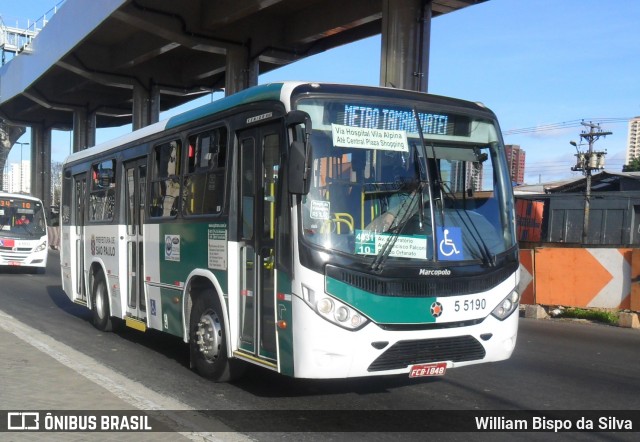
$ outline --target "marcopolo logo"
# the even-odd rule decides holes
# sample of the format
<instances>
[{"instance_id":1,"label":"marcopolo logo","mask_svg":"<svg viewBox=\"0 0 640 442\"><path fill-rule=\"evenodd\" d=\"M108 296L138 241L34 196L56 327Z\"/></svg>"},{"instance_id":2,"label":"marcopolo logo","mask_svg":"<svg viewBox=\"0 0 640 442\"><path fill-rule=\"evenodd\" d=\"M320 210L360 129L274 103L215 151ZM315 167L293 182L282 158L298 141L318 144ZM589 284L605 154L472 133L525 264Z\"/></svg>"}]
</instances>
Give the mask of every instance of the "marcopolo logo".
<instances>
[{"instance_id":1,"label":"marcopolo logo","mask_svg":"<svg viewBox=\"0 0 640 442\"><path fill-rule=\"evenodd\" d=\"M451 271L450 269L426 269L422 268L424 269L419 269L419 276L450 276L452 272Z\"/></svg>"}]
</instances>

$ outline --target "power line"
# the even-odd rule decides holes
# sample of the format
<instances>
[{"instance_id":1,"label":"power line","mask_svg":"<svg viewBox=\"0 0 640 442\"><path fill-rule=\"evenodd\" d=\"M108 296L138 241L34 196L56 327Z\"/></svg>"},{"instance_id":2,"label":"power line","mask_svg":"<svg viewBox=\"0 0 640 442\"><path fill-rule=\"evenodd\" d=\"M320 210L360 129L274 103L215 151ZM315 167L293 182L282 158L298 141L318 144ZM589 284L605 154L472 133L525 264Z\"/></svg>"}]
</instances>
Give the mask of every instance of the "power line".
<instances>
[{"instance_id":1,"label":"power line","mask_svg":"<svg viewBox=\"0 0 640 442\"><path fill-rule=\"evenodd\" d=\"M546 132L581 126L584 121L592 121L601 124L614 124L625 123L632 119L631 117L623 118L603 117L605 118L587 118L554 123L545 124L524 128L507 130L502 132L503 136L541 132Z\"/></svg>"}]
</instances>

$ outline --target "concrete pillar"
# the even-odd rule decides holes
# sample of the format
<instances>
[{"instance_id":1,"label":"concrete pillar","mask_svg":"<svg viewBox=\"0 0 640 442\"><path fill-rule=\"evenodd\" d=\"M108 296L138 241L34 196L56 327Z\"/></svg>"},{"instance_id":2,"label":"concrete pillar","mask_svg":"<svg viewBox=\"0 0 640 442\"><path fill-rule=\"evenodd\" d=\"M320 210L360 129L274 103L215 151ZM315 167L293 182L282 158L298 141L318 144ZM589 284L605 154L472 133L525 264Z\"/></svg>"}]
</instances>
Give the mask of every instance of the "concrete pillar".
<instances>
[{"instance_id":1,"label":"concrete pillar","mask_svg":"<svg viewBox=\"0 0 640 442\"><path fill-rule=\"evenodd\" d=\"M231 48L227 51L226 58L225 87L225 95L228 96L247 88L258 84L258 80L259 68L257 59L252 61L249 58L249 51L247 47L241 46Z\"/></svg>"},{"instance_id":2,"label":"concrete pillar","mask_svg":"<svg viewBox=\"0 0 640 442\"><path fill-rule=\"evenodd\" d=\"M160 91L159 87L154 85L147 89L140 85L134 85L133 92L132 123L133 131L142 128L159 121L160 109Z\"/></svg>"},{"instance_id":3,"label":"concrete pillar","mask_svg":"<svg viewBox=\"0 0 640 442\"><path fill-rule=\"evenodd\" d=\"M160 103L161 99L160 90L159 86L155 85L151 87L149 104L148 111L149 124L153 124L159 122L160 114Z\"/></svg>"},{"instance_id":4,"label":"concrete pillar","mask_svg":"<svg viewBox=\"0 0 640 442\"><path fill-rule=\"evenodd\" d=\"M41 199L45 206L50 206L53 202L51 200L51 157L52 129L34 125L31 129L31 175L30 179L31 183L31 194Z\"/></svg>"},{"instance_id":5,"label":"concrete pillar","mask_svg":"<svg viewBox=\"0 0 640 442\"><path fill-rule=\"evenodd\" d=\"M383 0L382 21L381 58L380 85L390 87L426 92L428 87L429 56L431 21L431 0Z\"/></svg>"},{"instance_id":6,"label":"concrete pillar","mask_svg":"<svg viewBox=\"0 0 640 442\"><path fill-rule=\"evenodd\" d=\"M84 109L77 109L73 114L73 152L77 152L93 146L95 145L96 135L96 116L95 112L88 112Z\"/></svg>"}]
</instances>

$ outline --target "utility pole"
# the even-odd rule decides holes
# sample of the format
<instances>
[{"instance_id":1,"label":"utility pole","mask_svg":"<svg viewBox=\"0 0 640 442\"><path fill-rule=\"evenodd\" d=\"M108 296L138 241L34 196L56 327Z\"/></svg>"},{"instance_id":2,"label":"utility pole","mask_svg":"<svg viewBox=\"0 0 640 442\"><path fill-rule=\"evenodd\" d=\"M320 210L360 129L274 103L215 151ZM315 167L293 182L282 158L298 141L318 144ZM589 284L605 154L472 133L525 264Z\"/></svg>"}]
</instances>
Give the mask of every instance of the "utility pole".
<instances>
[{"instance_id":1,"label":"utility pole","mask_svg":"<svg viewBox=\"0 0 640 442\"><path fill-rule=\"evenodd\" d=\"M586 183L584 209L584 216L582 238L582 245L586 244L588 239L589 219L591 188L591 170L604 169L606 151L602 151L594 152L593 147L594 143L601 137L612 134L612 132L602 132L599 124L587 123L583 121L581 124L587 128L580 134L580 138L587 141L589 150L585 153L580 151L575 141L571 141L570 144L576 147L577 153L576 155L577 159L576 165L570 169L576 171L582 171L586 177Z\"/></svg>"}]
</instances>

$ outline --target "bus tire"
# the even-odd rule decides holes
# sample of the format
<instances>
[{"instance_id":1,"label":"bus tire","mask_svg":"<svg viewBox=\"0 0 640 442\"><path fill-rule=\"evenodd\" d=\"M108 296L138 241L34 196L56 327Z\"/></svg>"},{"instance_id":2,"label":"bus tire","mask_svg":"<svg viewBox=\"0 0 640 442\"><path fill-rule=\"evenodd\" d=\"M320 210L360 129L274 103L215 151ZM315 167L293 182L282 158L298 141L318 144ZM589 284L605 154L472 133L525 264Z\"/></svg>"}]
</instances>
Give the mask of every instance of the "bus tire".
<instances>
[{"instance_id":1,"label":"bus tire","mask_svg":"<svg viewBox=\"0 0 640 442\"><path fill-rule=\"evenodd\" d=\"M112 324L109 305L108 292L104 275L101 271L96 274L94 280L92 294L92 324L98 329L106 332L112 330Z\"/></svg>"},{"instance_id":2,"label":"bus tire","mask_svg":"<svg viewBox=\"0 0 640 442\"><path fill-rule=\"evenodd\" d=\"M189 341L191 364L200 375L216 382L228 382L241 376L244 370L244 365L241 361L229 359L227 355L226 332L222 309L218 300L214 296L200 295L195 298L191 312L190 319Z\"/></svg>"}]
</instances>

